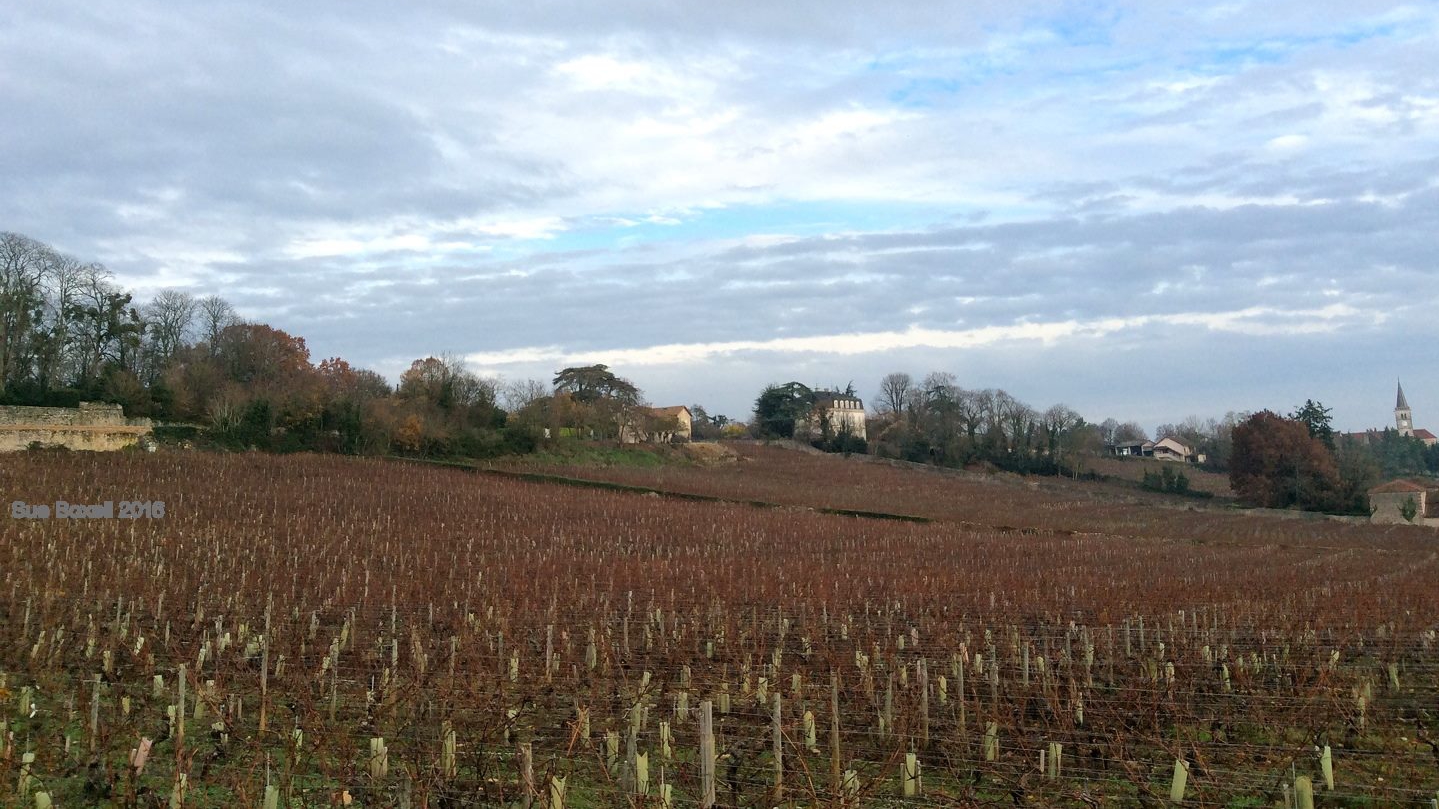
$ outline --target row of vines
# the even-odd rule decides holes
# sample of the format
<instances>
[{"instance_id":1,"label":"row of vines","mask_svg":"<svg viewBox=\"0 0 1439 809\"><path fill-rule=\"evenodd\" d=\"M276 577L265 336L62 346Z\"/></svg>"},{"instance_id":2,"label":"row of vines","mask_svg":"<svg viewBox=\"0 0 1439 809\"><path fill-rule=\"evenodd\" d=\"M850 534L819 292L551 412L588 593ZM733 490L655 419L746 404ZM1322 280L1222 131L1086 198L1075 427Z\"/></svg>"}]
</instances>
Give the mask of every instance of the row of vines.
<instances>
[{"instance_id":1,"label":"row of vines","mask_svg":"<svg viewBox=\"0 0 1439 809\"><path fill-rule=\"evenodd\" d=\"M17 806L842 806L909 805L1104 806L1430 805L1439 795L1439 544L1418 532L1380 537L1357 525L1305 541L1294 524L1191 538L1177 510L1164 536L986 528L964 520L914 524L554 486L376 461L323 457L24 454L0 472L10 502L165 501L160 519L4 519L0 537L0 802ZM826 481L793 478L787 496L823 491Z\"/></svg>"}]
</instances>

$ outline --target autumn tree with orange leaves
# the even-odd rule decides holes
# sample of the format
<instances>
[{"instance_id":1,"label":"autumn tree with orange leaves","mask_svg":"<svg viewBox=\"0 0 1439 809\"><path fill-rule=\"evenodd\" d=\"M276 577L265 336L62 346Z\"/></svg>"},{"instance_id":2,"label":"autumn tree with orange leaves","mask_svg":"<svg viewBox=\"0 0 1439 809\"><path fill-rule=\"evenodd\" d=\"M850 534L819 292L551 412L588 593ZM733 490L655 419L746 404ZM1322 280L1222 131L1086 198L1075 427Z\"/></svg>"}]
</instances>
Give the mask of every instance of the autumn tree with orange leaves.
<instances>
[{"instance_id":1,"label":"autumn tree with orange leaves","mask_svg":"<svg viewBox=\"0 0 1439 809\"><path fill-rule=\"evenodd\" d=\"M1233 429L1233 453L1230 465L1230 483L1240 501L1250 505L1271 508L1296 507L1307 510L1326 510L1334 507L1340 482L1335 461L1322 440L1311 435L1304 422L1286 418L1267 410L1255 414Z\"/></svg>"}]
</instances>

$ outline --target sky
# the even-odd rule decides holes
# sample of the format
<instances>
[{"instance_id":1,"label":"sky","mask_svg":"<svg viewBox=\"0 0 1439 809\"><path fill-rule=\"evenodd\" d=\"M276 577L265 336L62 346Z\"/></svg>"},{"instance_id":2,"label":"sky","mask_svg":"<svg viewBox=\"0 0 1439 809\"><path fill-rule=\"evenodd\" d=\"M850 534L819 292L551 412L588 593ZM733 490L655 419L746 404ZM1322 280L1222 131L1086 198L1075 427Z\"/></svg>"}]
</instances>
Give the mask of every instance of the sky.
<instances>
[{"instance_id":1,"label":"sky","mask_svg":"<svg viewBox=\"0 0 1439 809\"><path fill-rule=\"evenodd\" d=\"M337 355L395 378L413 359L448 351L481 373L548 380L559 368L602 361L660 405L695 403L743 420L764 384L794 380L818 387L853 385L871 403L884 373L950 371L965 388L1002 388L1038 409L1063 402L1094 422L1110 416L1146 425L1322 401L1341 430L1391 425L1396 380L1402 380L1418 426L1439 427L1439 4L1344 0L890 3L831 0L676 2L215 2L11 0L0 15L0 229L26 234L84 260L102 262L142 301L164 288L224 296L246 317L305 337L315 359Z\"/></svg>"}]
</instances>

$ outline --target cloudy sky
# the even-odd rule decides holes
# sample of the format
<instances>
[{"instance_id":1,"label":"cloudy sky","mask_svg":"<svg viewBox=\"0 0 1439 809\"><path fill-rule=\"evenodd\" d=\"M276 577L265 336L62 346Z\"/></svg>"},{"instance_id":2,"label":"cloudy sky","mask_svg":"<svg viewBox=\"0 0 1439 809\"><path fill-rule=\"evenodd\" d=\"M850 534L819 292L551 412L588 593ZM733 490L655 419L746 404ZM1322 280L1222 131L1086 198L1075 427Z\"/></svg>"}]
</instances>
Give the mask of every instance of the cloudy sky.
<instances>
[{"instance_id":1,"label":"cloudy sky","mask_svg":"<svg viewBox=\"0 0 1439 809\"><path fill-rule=\"evenodd\" d=\"M306 337L316 358L336 354L394 377L413 358L448 350L484 372L545 379L562 366L604 361L661 404L696 402L740 418L766 381L855 386L869 399L886 371L952 371L965 387L1001 387L1039 408L1063 401L1095 421L1110 415L1146 424L1323 400L1347 430L1390 422L1395 378L1402 377L1419 425L1439 429L1439 4L1344 0L890 3L826 0L698 2L217 2L13 0L0 13L0 226L106 265L142 299L165 287L226 296L246 316Z\"/></svg>"}]
</instances>

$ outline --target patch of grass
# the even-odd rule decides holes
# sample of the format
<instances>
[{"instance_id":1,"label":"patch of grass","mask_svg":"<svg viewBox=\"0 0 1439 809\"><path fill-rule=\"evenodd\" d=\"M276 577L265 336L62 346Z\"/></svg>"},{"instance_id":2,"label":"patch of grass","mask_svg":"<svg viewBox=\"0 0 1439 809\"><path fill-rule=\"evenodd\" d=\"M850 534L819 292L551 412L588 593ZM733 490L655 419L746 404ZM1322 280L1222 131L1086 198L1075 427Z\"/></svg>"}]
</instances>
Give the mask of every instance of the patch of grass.
<instances>
[{"instance_id":1,"label":"patch of grass","mask_svg":"<svg viewBox=\"0 0 1439 809\"><path fill-rule=\"evenodd\" d=\"M663 445L618 445L595 442L562 440L547 445L524 459L527 464L543 466L581 466L654 468L675 464L688 463L682 455Z\"/></svg>"}]
</instances>

